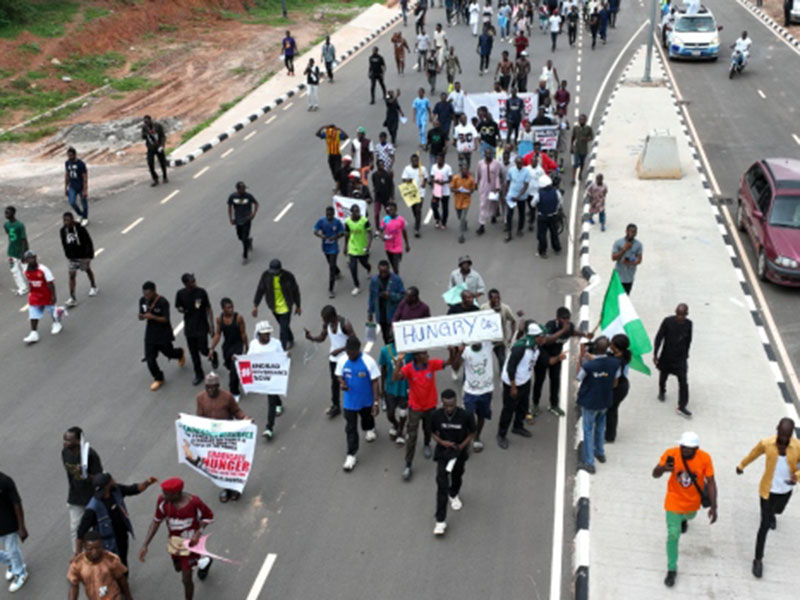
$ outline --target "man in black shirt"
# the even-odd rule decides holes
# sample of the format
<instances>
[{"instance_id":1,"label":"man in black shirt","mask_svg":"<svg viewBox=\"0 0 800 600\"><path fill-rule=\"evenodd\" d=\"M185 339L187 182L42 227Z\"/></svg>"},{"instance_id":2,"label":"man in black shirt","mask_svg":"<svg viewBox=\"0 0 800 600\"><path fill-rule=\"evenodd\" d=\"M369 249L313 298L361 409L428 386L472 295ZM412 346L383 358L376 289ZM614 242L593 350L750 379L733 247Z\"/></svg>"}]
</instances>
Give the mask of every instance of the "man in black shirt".
<instances>
[{"instance_id":1,"label":"man in black shirt","mask_svg":"<svg viewBox=\"0 0 800 600\"><path fill-rule=\"evenodd\" d=\"M70 294L65 306L74 306L78 303L75 298L76 276L78 270L86 272L90 282L89 296L96 296L98 291L91 265L91 261L94 257L94 251L93 242L86 228L75 220L72 212L64 212L63 217L63 225L60 231L60 237L63 249L68 262L69 284Z\"/></svg>"},{"instance_id":2,"label":"man in black shirt","mask_svg":"<svg viewBox=\"0 0 800 600\"><path fill-rule=\"evenodd\" d=\"M76 547L77 530L87 505L93 496L93 476L102 472L102 463L98 454L83 439L83 433L80 427L72 427L63 434L62 462L67 475L68 483L68 495L67 502L69 511L71 539L73 551ZM82 461L82 448L84 444L88 448L86 465Z\"/></svg>"},{"instance_id":3,"label":"man in black shirt","mask_svg":"<svg viewBox=\"0 0 800 600\"><path fill-rule=\"evenodd\" d=\"M159 182L157 174L155 170L155 159L157 156L162 171L164 184L168 182L167 171L167 162L165 152L165 133L162 125L158 122L154 122L150 116L145 115L141 132L141 138L145 141L147 150L147 163L152 179L152 186L157 186Z\"/></svg>"},{"instance_id":4,"label":"man in black shirt","mask_svg":"<svg viewBox=\"0 0 800 600\"><path fill-rule=\"evenodd\" d=\"M184 333L186 338L188 350L192 359L195 377L191 385L197 385L203 381L204 373L201 362L201 356L209 356L208 337L214 330L214 318L207 292L202 288L198 287L194 275L190 273L184 273L181 278L184 288L176 293L175 304L176 310L184 315ZM211 357L212 366L216 367L218 363L218 358L215 352Z\"/></svg>"},{"instance_id":5,"label":"man in black shirt","mask_svg":"<svg viewBox=\"0 0 800 600\"><path fill-rule=\"evenodd\" d=\"M282 262L278 259L271 259L269 269L263 272L255 293L252 312L254 318L258 316L258 306L263 298L279 324L280 332L280 340L284 350L288 351L294 346L294 338L290 325L292 309L297 316L302 315L300 290L295 277L292 273L282 268Z\"/></svg>"},{"instance_id":6,"label":"man in black shirt","mask_svg":"<svg viewBox=\"0 0 800 600\"><path fill-rule=\"evenodd\" d=\"M22 587L28 578L28 574L20 546L29 536L25 524L23 507L14 481L4 473L0 472L0 538L4 538L4 546L3 551L0 555L3 563L7 564L6 578L10 581L9 592L16 592Z\"/></svg>"},{"instance_id":7,"label":"man in black shirt","mask_svg":"<svg viewBox=\"0 0 800 600\"><path fill-rule=\"evenodd\" d=\"M463 290L461 293L461 303L450 305L447 312L448 315L453 314L459 314L467 312L471 312L480 310L478 306L475 303L475 296L470 290Z\"/></svg>"},{"instance_id":8,"label":"man in black shirt","mask_svg":"<svg viewBox=\"0 0 800 600\"><path fill-rule=\"evenodd\" d=\"M434 535L443 536L447 528L446 517L448 499L453 510L461 510L463 504L459 496L466 462L469 455L467 449L475 436L476 426L473 415L457 405L456 393L451 389L446 389L441 393L442 407L434 411L431 420L431 435L436 444L434 459L437 464L437 493Z\"/></svg>"},{"instance_id":9,"label":"man in black shirt","mask_svg":"<svg viewBox=\"0 0 800 600\"><path fill-rule=\"evenodd\" d=\"M512 88L511 96L507 101L506 105L507 135L506 142L510 142L512 133L514 138L513 144L516 147L519 132L519 128L522 122L525 105L524 100L518 96L516 88Z\"/></svg>"},{"instance_id":10,"label":"man in black shirt","mask_svg":"<svg viewBox=\"0 0 800 600\"><path fill-rule=\"evenodd\" d=\"M379 83L384 97L386 96L386 90L383 78L386 66L383 58L379 53L379 49L374 46L372 54L369 58L369 71L368 73L371 84L370 90L371 98L371 104L375 104L375 86L376 82Z\"/></svg>"},{"instance_id":11,"label":"man in black shirt","mask_svg":"<svg viewBox=\"0 0 800 600\"><path fill-rule=\"evenodd\" d=\"M373 206L375 221L375 230L377 234L382 228L380 220L381 210L381 206L385 209L387 204L394 200L394 191L395 187L392 172L386 170L383 159L377 159L376 163L377 169L372 176L375 203Z\"/></svg>"},{"instance_id":12,"label":"man in black shirt","mask_svg":"<svg viewBox=\"0 0 800 600\"><path fill-rule=\"evenodd\" d=\"M543 106L539 106L536 117L531 121L532 126L544 126L553 125L553 121L550 117L546 116L545 109Z\"/></svg>"},{"instance_id":13,"label":"man in black shirt","mask_svg":"<svg viewBox=\"0 0 800 600\"><path fill-rule=\"evenodd\" d=\"M479 112L480 120L477 128L480 135L480 151L483 156L487 147L492 150L492 156L495 156L498 140L500 136L499 126L492 117L490 112L484 107L480 107Z\"/></svg>"},{"instance_id":14,"label":"man in black shirt","mask_svg":"<svg viewBox=\"0 0 800 600\"><path fill-rule=\"evenodd\" d=\"M237 237L242 243L243 247L243 255L242 264L248 263L248 251L252 251L252 238L250 234L251 223L258 211L259 205L255 198L246 190L246 186L242 181L236 183L236 191L229 196L228 201L228 214L231 225L235 226Z\"/></svg>"},{"instance_id":15,"label":"man in black shirt","mask_svg":"<svg viewBox=\"0 0 800 600\"><path fill-rule=\"evenodd\" d=\"M687 377L689 352L692 340L692 321L688 319L688 306L682 302L676 308L675 315L663 319L655 338L653 355L654 363L659 370L659 388L658 399L663 402L665 398L667 377L674 374L678 379L679 387L679 399L676 411L679 415L689 418L693 415L687 408L689 397L688 382Z\"/></svg>"},{"instance_id":16,"label":"man in black shirt","mask_svg":"<svg viewBox=\"0 0 800 600\"><path fill-rule=\"evenodd\" d=\"M436 161L438 156L446 154L447 141L447 137L438 120L434 118L432 122L432 127L427 134L427 141L425 149L429 152L429 169Z\"/></svg>"},{"instance_id":17,"label":"man in black shirt","mask_svg":"<svg viewBox=\"0 0 800 600\"><path fill-rule=\"evenodd\" d=\"M150 387L151 391L156 391L164 384L164 375L157 363L157 357L159 352L163 354L169 359L177 359L181 368L186 364L184 349L173 347L174 337L169 316L169 302L157 293L155 284L149 280L143 284L143 295L140 299L138 319L147 321L144 341L145 359L149 370L154 379Z\"/></svg>"}]
</instances>

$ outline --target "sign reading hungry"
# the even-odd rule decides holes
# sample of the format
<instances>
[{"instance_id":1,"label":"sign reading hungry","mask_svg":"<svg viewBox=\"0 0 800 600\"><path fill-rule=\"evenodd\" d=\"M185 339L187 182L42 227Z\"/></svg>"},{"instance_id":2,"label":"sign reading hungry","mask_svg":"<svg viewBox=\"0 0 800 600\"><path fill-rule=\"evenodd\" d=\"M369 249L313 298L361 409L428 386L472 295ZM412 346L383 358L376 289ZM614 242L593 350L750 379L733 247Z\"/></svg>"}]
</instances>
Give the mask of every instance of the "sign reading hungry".
<instances>
[{"instance_id":1,"label":"sign reading hungry","mask_svg":"<svg viewBox=\"0 0 800 600\"><path fill-rule=\"evenodd\" d=\"M467 345L478 341L499 341L503 340L501 319L499 314L492 310L486 310L450 315L446 315L421 319L395 322L393 328L394 337L398 352L413 352L438 347L457 346L463 344Z\"/></svg>"}]
</instances>

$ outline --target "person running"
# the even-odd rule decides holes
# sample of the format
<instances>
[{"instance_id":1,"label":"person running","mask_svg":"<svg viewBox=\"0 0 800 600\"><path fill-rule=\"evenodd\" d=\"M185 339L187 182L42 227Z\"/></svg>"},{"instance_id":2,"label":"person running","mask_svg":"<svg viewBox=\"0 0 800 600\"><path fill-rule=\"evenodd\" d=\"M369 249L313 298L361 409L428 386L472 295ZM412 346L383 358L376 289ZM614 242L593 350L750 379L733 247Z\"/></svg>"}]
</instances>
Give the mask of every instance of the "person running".
<instances>
[{"instance_id":1,"label":"person running","mask_svg":"<svg viewBox=\"0 0 800 600\"><path fill-rule=\"evenodd\" d=\"M331 123L329 125L320 127L315 134L318 138L325 140L326 144L326 151L328 158L328 164L333 178L336 183L338 173L342 165L341 142L348 139L348 135L343 130Z\"/></svg>"},{"instance_id":2,"label":"person running","mask_svg":"<svg viewBox=\"0 0 800 600\"><path fill-rule=\"evenodd\" d=\"M573 154L573 166L571 183L574 187L579 171L582 178L586 165L586 161L590 148L590 144L594 138L594 134L591 126L587 124L587 116L584 114L580 114L578 124L572 130L572 135L570 149L571 154Z\"/></svg>"},{"instance_id":3,"label":"person running","mask_svg":"<svg viewBox=\"0 0 800 600\"><path fill-rule=\"evenodd\" d=\"M10 582L8 590L12 593L19 591L27 581L29 575L20 545L28 538L23 505L14 480L0 471L0 539L3 543L3 551L0 551L0 563L7 565L6 580Z\"/></svg>"},{"instance_id":4,"label":"person running","mask_svg":"<svg viewBox=\"0 0 800 600\"><path fill-rule=\"evenodd\" d=\"M39 342L38 324L45 312L49 312L52 318L51 335L57 335L63 328L61 321L63 311L57 308L57 302L55 280L49 268L38 262L36 253L27 249L23 255L23 261L27 264L24 273L28 283L28 309L31 331L23 340L27 344Z\"/></svg>"},{"instance_id":5,"label":"person running","mask_svg":"<svg viewBox=\"0 0 800 600\"><path fill-rule=\"evenodd\" d=\"M710 455L699 448L700 444L699 436L693 432L683 432L678 447L671 447L664 452L652 473L653 478L660 478L664 473L668 473L668 482L664 505L667 527L667 573L664 582L667 587L673 587L677 576L678 546L680 535L688 531L688 521L694 518L701 507L708 508L708 514L711 525L717 521L717 499L718 495L713 464Z\"/></svg>"},{"instance_id":6,"label":"person running","mask_svg":"<svg viewBox=\"0 0 800 600\"><path fill-rule=\"evenodd\" d=\"M405 116L399 104L398 98L401 92L399 89L395 91L388 90L385 100L386 106L386 115L383 124L389 132L392 144L396 144L398 127L401 117L405 123Z\"/></svg>"},{"instance_id":7,"label":"person running","mask_svg":"<svg viewBox=\"0 0 800 600\"><path fill-rule=\"evenodd\" d=\"M433 455L430 447L432 416L437 404L437 393L435 379L435 372L442 370L456 361L456 349L450 347L448 360L430 358L427 351L414 352L412 362L405 362L406 354L401 352L393 360L392 381L407 380L409 388L409 415L407 427L407 433L405 457L405 465L402 475L403 480L408 481L412 475L412 466L415 450L419 426L422 422L423 436L423 454L426 459L430 459ZM418 292L415 288L409 288L409 293L414 289L418 298Z\"/></svg>"},{"instance_id":8,"label":"person running","mask_svg":"<svg viewBox=\"0 0 800 600\"><path fill-rule=\"evenodd\" d=\"M247 354L251 355L254 354L277 353L284 352L286 348L279 341L272 337L273 329L272 325L267 321L261 321L256 324L255 331L255 337L249 343ZM267 422L262 435L269 441L273 440L275 419L281 415L284 409L282 400L280 396L276 394L267 394L268 405ZM286 353L289 356L288 350Z\"/></svg>"},{"instance_id":9,"label":"person running","mask_svg":"<svg viewBox=\"0 0 800 600\"><path fill-rule=\"evenodd\" d=\"M466 115L462 112L458 117L458 121L454 129L454 133L453 144L457 151L459 165L464 166L469 170L471 166L471 157L477 146L478 133L474 126L469 122Z\"/></svg>"},{"instance_id":10,"label":"person running","mask_svg":"<svg viewBox=\"0 0 800 600\"><path fill-rule=\"evenodd\" d=\"M688 318L689 310L688 305L684 303L679 303L675 310L675 315L664 318L659 328L654 341L653 357L654 363L659 371L659 388L658 399L663 402L666 396L666 383L669 375L675 375L678 380L679 390L678 406L676 412L681 416L689 418L693 415L687 408L689 399L688 372L688 360L692 340L693 322Z\"/></svg>"},{"instance_id":11,"label":"person running","mask_svg":"<svg viewBox=\"0 0 800 600\"><path fill-rule=\"evenodd\" d=\"M209 298L206 290L198 286L193 273L184 273L181 278L184 287L176 293L174 305L177 311L183 315L184 333L187 343L187 348L191 357L195 376L192 385L199 385L203 380L204 374L200 357L211 356L210 361L215 369L218 365L218 358L215 353L209 353L208 339L214 330L214 317Z\"/></svg>"},{"instance_id":12,"label":"person running","mask_svg":"<svg viewBox=\"0 0 800 600\"><path fill-rule=\"evenodd\" d=\"M75 221L72 212L65 212L63 216L63 225L60 231L61 244L68 262L69 284L69 297L65 303L69 308L78 304L75 298L76 276L78 270L86 273L90 283L89 296L93 297L97 295L99 291L96 284L94 274L91 268L91 261L94 257L94 249L91 237L85 227Z\"/></svg>"},{"instance_id":13,"label":"person running","mask_svg":"<svg viewBox=\"0 0 800 600\"><path fill-rule=\"evenodd\" d=\"M392 36L391 41L393 45L396 67L399 75L404 75L405 61L406 52L411 52L408 43L401 32L397 31Z\"/></svg>"},{"instance_id":14,"label":"person running","mask_svg":"<svg viewBox=\"0 0 800 600\"><path fill-rule=\"evenodd\" d=\"M422 210L424 203L425 192L428 181L428 173L426 167L420 163L419 156L417 153L410 155L410 164L405 167L401 174L401 178L404 183L408 183L413 182L418 191L420 201L411 206L411 208L414 218L414 236L417 238L421 237L420 229L422 222Z\"/></svg>"},{"instance_id":15,"label":"person running","mask_svg":"<svg viewBox=\"0 0 800 600\"><path fill-rule=\"evenodd\" d=\"M367 317L368 323L374 323L376 314L385 345L392 336L392 321L397 307L405 296L405 289L402 279L397 275L391 272L389 260L381 260L378 264L378 273L370 278Z\"/></svg>"},{"instance_id":16,"label":"person running","mask_svg":"<svg viewBox=\"0 0 800 600\"><path fill-rule=\"evenodd\" d=\"M93 477L93 495L86 507L77 530L75 556L83 551L85 536L91 530L98 531L104 548L118 556L127 569L128 566L129 537L134 532L124 498L130 496L141 494L158 480L153 476L140 483L128 485L119 483L108 473L99 473Z\"/></svg>"},{"instance_id":17,"label":"person running","mask_svg":"<svg viewBox=\"0 0 800 600\"><path fill-rule=\"evenodd\" d=\"M355 336L353 328L349 321L343 316L338 315L335 307L328 305L323 307L321 312L322 324L322 332L314 337L308 329L304 329L306 339L315 343L320 343L330 337L329 363L331 382L331 405L326 413L330 419L341 413L340 396L340 384L339 379L335 372L337 363L345 349L345 343L349 337Z\"/></svg>"},{"instance_id":18,"label":"person running","mask_svg":"<svg viewBox=\"0 0 800 600\"><path fill-rule=\"evenodd\" d=\"M472 447L475 452L481 452L484 447L481 435L486 420L490 420L492 415L491 404L494 387L494 373L491 344L490 342L476 342L462 348L460 352L459 366L463 365L463 401L465 410L477 419L477 423Z\"/></svg>"},{"instance_id":19,"label":"person running","mask_svg":"<svg viewBox=\"0 0 800 600\"><path fill-rule=\"evenodd\" d=\"M371 265L368 260L372 242L371 230L368 218L361 215L359 206L355 203L350 210L350 216L344 221L345 239L345 245L349 259L349 266L354 285L352 295L358 295L360 289L358 275L358 263L366 270L368 275L371 271Z\"/></svg>"},{"instance_id":20,"label":"person running","mask_svg":"<svg viewBox=\"0 0 800 600\"><path fill-rule=\"evenodd\" d=\"M499 212L499 199L503 182L502 168L500 163L495 157L495 150L491 147L486 147L483 151L483 159L478 163L477 174L477 182L480 201L480 205L477 235L484 235L487 218L491 215L491 222L496 224L496 219Z\"/></svg>"},{"instance_id":21,"label":"person running","mask_svg":"<svg viewBox=\"0 0 800 600\"><path fill-rule=\"evenodd\" d=\"M391 425L389 432L390 438L399 446L405 445L405 431L408 414L408 384L406 380L394 381L392 377L397 351L391 330L388 340L381 350L378 362L381 372L381 397L385 406L386 415ZM412 357L406 356L406 365Z\"/></svg>"},{"instance_id":22,"label":"person running","mask_svg":"<svg viewBox=\"0 0 800 600\"><path fill-rule=\"evenodd\" d=\"M308 111L315 111L319 109L319 103L318 90L320 78L321 76L319 67L314 62L314 58L309 58L307 66L303 73L306 75L307 97L308 103Z\"/></svg>"},{"instance_id":23,"label":"person running","mask_svg":"<svg viewBox=\"0 0 800 600\"><path fill-rule=\"evenodd\" d=\"M251 228L251 224L258 211L259 204L252 194L249 193L244 182L240 181L235 184L236 191L230 194L227 202L228 206L228 213L230 224L234 226L236 230L237 238L241 241L243 249L242 264L247 264L248 260L248 252L252 251L253 241L250 235Z\"/></svg>"},{"instance_id":24,"label":"person running","mask_svg":"<svg viewBox=\"0 0 800 600\"><path fill-rule=\"evenodd\" d=\"M95 531L88 531L84 538L84 551L72 557L68 571L67 578L70 584L68 595L69 600L78 600L82 583L88 600L133 600L128 583L128 569L116 554L104 548L100 534Z\"/></svg>"},{"instance_id":25,"label":"person running","mask_svg":"<svg viewBox=\"0 0 800 600\"><path fill-rule=\"evenodd\" d=\"M282 48L284 63L287 69L287 73L290 77L295 75L293 62L294 58L297 53L297 47L295 39L291 35L290 31L288 29L282 41Z\"/></svg>"},{"instance_id":26,"label":"person running","mask_svg":"<svg viewBox=\"0 0 800 600\"><path fill-rule=\"evenodd\" d=\"M193 569L198 566L198 577L201 581L206 579L212 562L212 558L205 556L201 557L190 550L197 544L206 527L213 522L213 512L200 498L184 491L184 482L178 478L171 478L161 482L162 494L158 498L154 518L149 528L143 545L139 553L139 561L145 562L149 545L160 527L162 522L166 521L168 536L167 550L171 557L175 570L181 574L185 600L192 600L194 596Z\"/></svg>"},{"instance_id":27,"label":"person running","mask_svg":"<svg viewBox=\"0 0 800 600\"><path fill-rule=\"evenodd\" d=\"M762 455L765 455L765 467L759 486L760 513L761 517L756 539L755 557L752 566L752 573L757 579L763 576L763 563L764 547L769 530L777 528L776 515L782 515L800 476L798 465L800 461L800 443L794 436L795 422L786 416L780 420L776 429L777 434L759 441L736 468L736 473L741 476L745 467Z\"/></svg>"},{"instance_id":28,"label":"person running","mask_svg":"<svg viewBox=\"0 0 800 600\"><path fill-rule=\"evenodd\" d=\"M375 418L379 412L380 405L379 401L380 395L379 381L381 373L375 360L368 354L361 352L361 344L357 337L351 335L345 343L345 354L338 359L335 372L336 376L340 378L340 386L343 392L343 406L346 425L347 453L343 468L347 472L352 471L357 463L356 453L359 447L359 438L357 428L359 416L366 442L374 442L377 437Z\"/></svg>"},{"instance_id":29,"label":"person running","mask_svg":"<svg viewBox=\"0 0 800 600\"><path fill-rule=\"evenodd\" d=\"M164 375L157 364L157 357L160 352L170 359L175 359L179 361L179 366L183 367L187 361L183 348L177 348L173 347L174 335L170 320L168 301L157 293L155 283L147 281L142 285L143 294L139 302L139 308L138 319L147 321L144 340L145 358L148 368L154 380L150 387L151 391L156 392L164 383Z\"/></svg>"},{"instance_id":30,"label":"person running","mask_svg":"<svg viewBox=\"0 0 800 600\"><path fill-rule=\"evenodd\" d=\"M384 81L384 74L386 69L386 65L382 56L380 55L378 47L373 47L372 53L368 60L369 65L368 70L368 74L370 81L370 90L371 100L370 104L375 104L375 86L377 82L380 86L384 97L386 96L386 89Z\"/></svg>"},{"instance_id":31,"label":"person running","mask_svg":"<svg viewBox=\"0 0 800 600\"><path fill-rule=\"evenodd\" d=\"M294 338L291 328L291 322L292 308L297 316L302 315L300 290L295 277L291 272L283 269L281 261L277 259L272 259L269 264L269 269L262 274L254 297L252 313L253 318L258 317L258 305L263 298L279 324L280 340L284 350L289 351L294 346Z\"/></svg>"},{"instance_id":32,"label":"person running","mask_svg":"<svg viewBox=\"0 0 800 600\"><path fill-rule=\"evenodd\" d=\"M393 201L386 203L386 216L384 216L381 230L384 240L384 245L387 258L395 274L399 276L399 266L402 259L404 247L406 253L410 251L410 246L407 233L406 220L397 213L397 204Z\"/></svg>"},{"instance_id":33,"label":"person running","mask_svg":"<svg viewBox=\"0 0 800 600\"><path fill-rule=\"evenodd\" d=\"M72 426L63 434L63 444L61 456L68 480L68 494L67 501L69 516L72 549L75 553L78 527L85 511L86 506L94 495L93 477L103 471L101 459L97 453L84 439L83 432L80 427Z\"/></svg>"},{"instance_id":34,"label":"person running","mask_svg":"<svg viewBox=\"0 0 800 600\"><path fill-rule=\"evenodd\" d=\"M493 43L493 38L488 25L484 25L482 34L478 37L477 51L480 57L479 66L479 76L481 76L488 72L491 58L491 54Z\"/></svg>"},{"instance_id":35,"label":"person running","mask_svg":"<svg viewBox=\"0 0 800 600\"><path fill-rule=\"evenodd\" d=\"M330 42L330 36L326 36L326 40L321 49L321 59L325 66L327 77L330 84L334 83L334 75L333 71L336 60L336 53L334 45Z\"/></svg>"},{"instance_id":36,"label":"person running","mask_svg":"<svg viewBox=\"0 0 800 600\"><path fill-rule=\"evenodd\" d=\"M7 206L4 212L5 218L4 229L8 237L7 255L9 267L15 283L17 287L16 293L19 297L28 293L28 288L27 281L24 274L22 264L23 255L28 249L28 242L24 224L16 218L16 210L14 206Z\"/></svg>"},{"instance_id":37,"label":"person running","mask_svg":"<svg viewBox=\"0 0 800 600\"><path fill-rule=\"evenodd\" d=\"M437 464L436 482L437 486L437 494L434 535L443 536L447 528L446 517L448 500L451 508L456 511L461 510L463 503L459 496L466 462L469 457L468 448L477 434L474 416L467 410L457 406L457 394L451 389L446 389L441 393L442 407L434 411L431 420L431 435L436 444L434 458Z\"/></svg>"},{"instance_id":38,"label":"person running","mask_svg":"<svg viewBox=\"0 0 800 600\"><path fill-rule=\"evenodd\" d=\"M67 149L67 160L65 163L65 193L71 206L81 219L80 224L84 226L88 226L88 171L84 162L77 158L77 151L73 146ZM81 204L79 206L77 201L80 197Z\"/></svg>"},{"instance_id":39,"label":"person running","mask_svg":"<svg viewBox=\"0 0 800 600\"><path fill-rule=\"evenodd\" d=\"M477 188L477 185L469 170L468 164L462 162L460 166L460 172L452 180L451 185L454 195L454 205L459 223L459 243L465 243L465 234L467 230L468 211L471 201L471 196Z\"/></svg>"},{"instance_id":40,"label":"person running","mask_svg":"<svg viewBox=\"0 0 800 600\"><path fill-rule=\"evenodd\" d=\"M141 138L146 142L147 156L147 162L152 180L151 186L157 186L159 182L158 176L155 170L155 159L158 158L162 173L164 183L168 183L167 170L167 161L164 149L166 140L164 128L160 123L154 122L150 116L145 115L141 132Z\"/></svg>"},{"instance_id":41,"label":"person running","mask_svg":"<svg viewBox=\"0 0 800 600\"><path fill-rule=\"evenodd\" d=\"M322 240L322 252L328 264L329 270L329 298L334 298L335 294L334 290L335 282L341 275L337 262L339 251L339 239L345 236L344 227L341 221L335 217L335 209L331 206L327 206L325 212L325 217L320 218L316 223L314 227L314 235Z\"/></svg>"},{"instance_id":42,"label":"person running","mask_svg":"<svg viewBox=\"0 0 800 600\"><path fill-rule=\"evenodd\" d=\"M234 360L237 355L244 355L248 340L245 323L243 316L235 312L233 301L225 296L220 302L222 313L217 317L215 331L208 354L210 361L215 354L215 350L221 338L223 339L222 350L223 362L229 373L229 390L238 403L241 392L238 374Z\"/></svg>"},{"instance_id":43,"label":"person running","mask_svg":"<svg viewBox=\"0 0 800 600\"><path fill-rule=\"evenodd\" d=\"M432 166L430 171L432 183L432 199L431 204L435 221L435 228L445 230L449 213L449 203L451 188L451 182L453 177L452 168L444 162L444 153L439 153L436 157L436 163Z\"/></svg>"}]
</instances>

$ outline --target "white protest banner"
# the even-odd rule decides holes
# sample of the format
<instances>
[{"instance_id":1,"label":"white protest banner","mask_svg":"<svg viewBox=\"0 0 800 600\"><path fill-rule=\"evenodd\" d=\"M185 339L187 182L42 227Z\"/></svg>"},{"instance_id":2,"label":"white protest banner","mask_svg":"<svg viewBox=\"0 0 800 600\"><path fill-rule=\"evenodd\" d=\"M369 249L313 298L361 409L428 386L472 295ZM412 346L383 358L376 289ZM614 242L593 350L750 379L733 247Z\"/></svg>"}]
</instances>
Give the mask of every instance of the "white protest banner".
<instances>
[{"instance_id":1,"label":"white protest banner","mask_svg":"<svg viewBox=\"0 0 800 600\"><path fill-rule=\"evenodd\" d=\"M176 423L176 431L178 458L179 463L185 464L209 479L220 488L242 492L251 470L257 435L257 426L249 420L217 420L181 413Z\"/></svg>"},{"instance_id":2,"label":"white protest banner","mask_svg":"<svg viewBox=\"0 0 800 600\"><path fill-rule=\"evenodd\" d=\"M283 352L266 353L237 356L236 361L236 366L240 381L245 393L254 392L254 393L283 395L287 395L291 359Z\"/></svg>"},{"instance_id":3,"label":"white protest banner","mask_svg":"<svg viewBox=\"0 0 800 600\"><path fill-rule=\"evenodd\" d=\"M336 195L333 198L333 206L335 211L335 215L339 220L343 222L350 217L351 207L356 204L360 210L361 216L367 216L367 203L363 200Z\"/></svg>"},{"instance_id":4,"label":"white protest banner","mask_svg":"<svg viewBox=\"0 0 800 600\"><path fill-rule=\"evenodd\" d=\"M486 310L397 322L393 323L393 332L398 352L413 352L438 347L456 346L462 344L469 344L480 341L499 341L503 339L501 319L499 313L492 310Z\"/></svg>"},{"instance_id":5,"label":"white protest banner","mask_svg":"<svg viewBox=\"0 0 800 600\"><path fill-rule=\"evenodd\" d=\"M469 121L477 115L477 111L479 107L484 106L487 108L503 133L507 132L506 109L506 103L509 95L503 93L479 93L475 94L468 94L465 99L465 113ZM521 127L527 121L532 121L538 113L538 95L531 93L521 93L517 95L524 101L525 107L523 113L523 119Z\"/></svg>"},{"instance_id":6,"label":"white protest banner","mask_svg":"<svg viewBox=\"0 0 800 600\"><path fill-rule=\"evenodd\" d=\"M545 126L534 126L531 128L534 133L534 140L542 144L541 145L542 150L556 150L559 134L559 125L547 125Z\"/></svg>"}]
</instances>

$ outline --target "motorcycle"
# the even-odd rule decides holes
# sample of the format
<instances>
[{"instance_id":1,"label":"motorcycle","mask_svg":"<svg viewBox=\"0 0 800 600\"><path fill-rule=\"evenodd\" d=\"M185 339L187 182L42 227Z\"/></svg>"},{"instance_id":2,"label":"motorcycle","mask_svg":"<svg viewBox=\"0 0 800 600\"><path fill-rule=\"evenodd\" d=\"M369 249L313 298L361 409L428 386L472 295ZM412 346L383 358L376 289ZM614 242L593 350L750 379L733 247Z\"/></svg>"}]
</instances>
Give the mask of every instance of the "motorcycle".
<instances>
[{"instance_id":1,"label":"motorcycle","mask_svg":"<svg viewBox=\"0 0 800 600\"><path fill-rule=\"evenodd\" d=\"M739 50L734 50L734 51L731 57L731 61L729 73L729 79L733 78L734 74L738 73L740 74L744 69L747 63L747 56Z\"/></svg>"}]
</instances>

